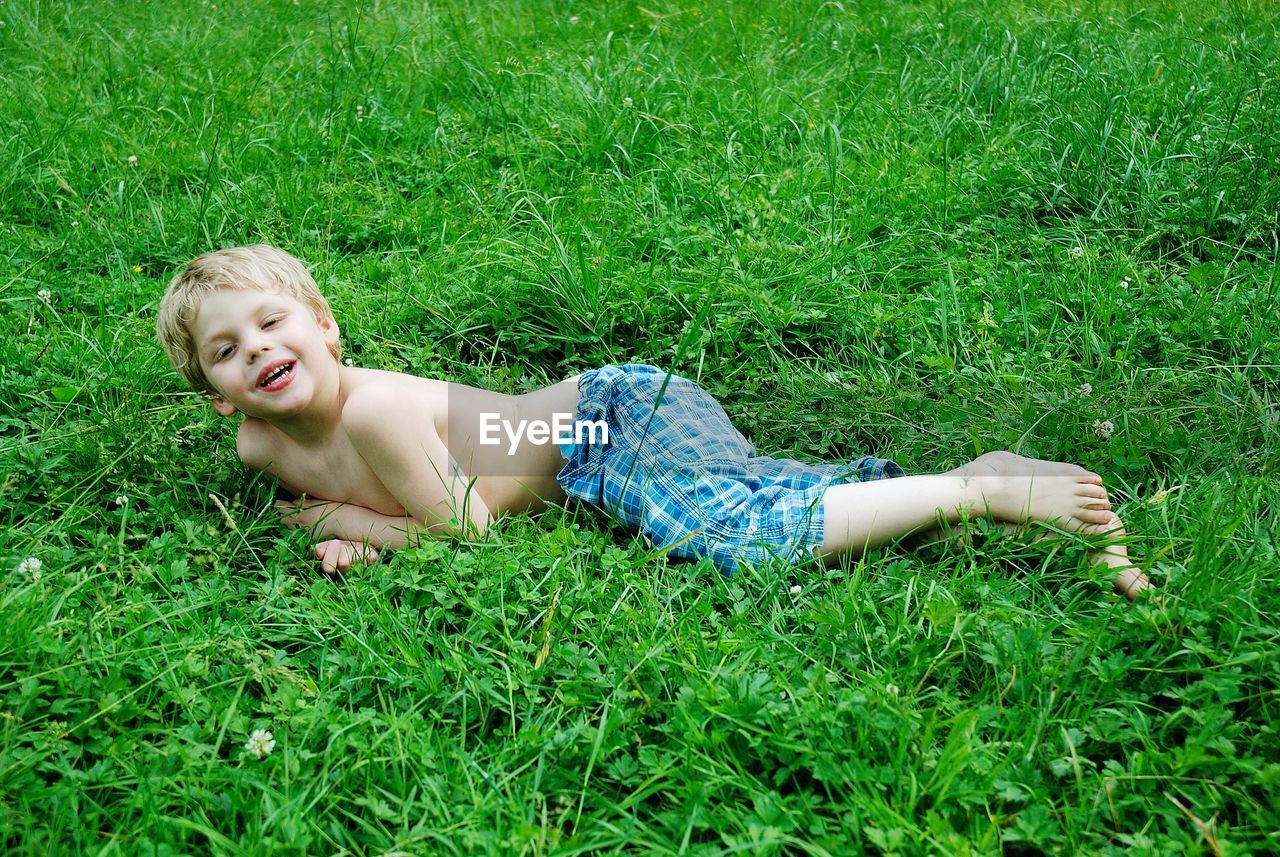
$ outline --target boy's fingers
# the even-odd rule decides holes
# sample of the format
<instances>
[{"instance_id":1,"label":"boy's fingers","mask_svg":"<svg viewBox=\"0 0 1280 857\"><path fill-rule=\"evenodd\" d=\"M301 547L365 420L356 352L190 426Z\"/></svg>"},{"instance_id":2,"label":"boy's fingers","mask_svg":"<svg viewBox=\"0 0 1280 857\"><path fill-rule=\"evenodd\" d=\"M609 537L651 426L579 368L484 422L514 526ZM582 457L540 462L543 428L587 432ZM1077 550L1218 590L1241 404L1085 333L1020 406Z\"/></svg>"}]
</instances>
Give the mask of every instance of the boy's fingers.
<instances>
[{"instance_id":1,"label":"boy's fingers","mask_svg":"<svg viewBox=\"0 0 1280 857\"><path fill-rule=\"evenodd\" d=\"M356 545L341 539L331 539L315 544L314 548L316 557L320 560L322 571L329 575L349 571L351 563L361 556L364 562L372 563L378 559L378 551L366 544Z\"/></svg>"},{"instance_id":2,"label":"boy's fingers","mask_svg":"<svg viewBox=\"0 0 1280 857\"><path fill-rule=\"evenodd\" d=\"M323 543L323 552L321 558L321 566L322 570L325 574L332 575L336 574L339 570L338 566L342 551L340 542L335 540Z\"/></svg>"}]
</instances>

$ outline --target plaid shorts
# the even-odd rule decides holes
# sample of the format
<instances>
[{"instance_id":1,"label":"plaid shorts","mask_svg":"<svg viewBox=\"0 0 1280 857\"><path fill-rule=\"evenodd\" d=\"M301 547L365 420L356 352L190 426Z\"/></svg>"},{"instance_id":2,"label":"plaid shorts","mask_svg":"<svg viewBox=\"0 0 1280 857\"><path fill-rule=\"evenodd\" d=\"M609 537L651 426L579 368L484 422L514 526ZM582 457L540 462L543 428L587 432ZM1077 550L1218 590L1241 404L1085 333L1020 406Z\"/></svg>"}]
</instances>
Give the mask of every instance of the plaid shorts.
<instances>
[{"instance_id":1,"label":"plaid shorts","mask_svg":"<svg viewBox=\"0 0 1280 857\"><path fill-rule=\"evenodd\" d=\"M824 539L823 492L832 485L905 475L903 470L890 460L865 455L848 464L806 464L792 460L757 455L752 444L737 431L718 402L694 382L645 364L607 365L581 375L575 421L603 421L608 427L608 442L581 443L564 449L568 461L556 477L567 495L603 509L617 521L645 534L656 546L674 556L695 559L705 556L722 572L731 573L742 563L759 563L773 557L794 563L809 557Z\"/></svg>"}]
</instances>

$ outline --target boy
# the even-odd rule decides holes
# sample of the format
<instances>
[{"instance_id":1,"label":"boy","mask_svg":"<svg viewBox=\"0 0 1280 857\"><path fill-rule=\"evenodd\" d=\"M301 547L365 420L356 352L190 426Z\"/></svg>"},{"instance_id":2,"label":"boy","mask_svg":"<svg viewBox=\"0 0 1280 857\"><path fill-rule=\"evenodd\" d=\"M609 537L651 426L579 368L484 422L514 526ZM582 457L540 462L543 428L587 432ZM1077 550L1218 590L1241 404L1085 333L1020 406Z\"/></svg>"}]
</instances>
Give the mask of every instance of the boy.
<instances>
[{"instance_id":1,"label":"boy","mask_svg":"<svg viewBox=\"0 0 1280 857\"><path fill-rule=\"evenodd\" d=\"M678 557L708 556L722 572L775 555L796 562L810 555L829 563L881 543L974 514L986 514L1009 529L1034 521L1052 522L1069 531L1124 535L1099 476L1073 465L992 452L948 473L908 476L893 462L866 456L849 465L809 465L757 455L713 399L692 381L644 365L606 366L523 396L511 396L409 375L342 365L338 323L305 267L291 255L261 244L197 256L170 284L160 304L156 332L176 370L224 416L243 413L236 449L245 465L273 476L301 501L277 504L287 525L308 527L317 539L316 554L326 574L346 570L354 559L374 560L378 549L396 549L423 535L480 535L501 515L536 511L572 496L597 505ZM1151 585L1117 544L1095 556L1117 570L1115 589L1130 598Z\"/></svg>"}]
</instances>

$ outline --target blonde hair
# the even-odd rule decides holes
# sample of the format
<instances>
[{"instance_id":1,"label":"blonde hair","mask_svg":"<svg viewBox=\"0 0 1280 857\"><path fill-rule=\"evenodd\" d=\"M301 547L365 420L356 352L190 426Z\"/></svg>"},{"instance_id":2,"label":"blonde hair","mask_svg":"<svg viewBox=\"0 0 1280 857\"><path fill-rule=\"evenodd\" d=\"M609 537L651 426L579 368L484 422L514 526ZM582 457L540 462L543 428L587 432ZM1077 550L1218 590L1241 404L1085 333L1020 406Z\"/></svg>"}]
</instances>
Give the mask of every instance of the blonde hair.
<instances>
[{"instance_id":1,"label":"blonde hair","mask_svg":"<svg viewBox=\"0 0 1280 857\"><path fill-rule=\"evenodd\" d=\"M256 290L281 294L298 301L312 310L318 319L332 316L328 304L311 275L297 258L270 245L258 244L220 250L197 256L169 284L160 302L156 324L156 334L175 370L196 390L209 393L215 392L200 365L190 327L205 297L218 289ZM341 346L339 342L330 349L336 359L341 359Z\"/></svg>"}]
</instances>

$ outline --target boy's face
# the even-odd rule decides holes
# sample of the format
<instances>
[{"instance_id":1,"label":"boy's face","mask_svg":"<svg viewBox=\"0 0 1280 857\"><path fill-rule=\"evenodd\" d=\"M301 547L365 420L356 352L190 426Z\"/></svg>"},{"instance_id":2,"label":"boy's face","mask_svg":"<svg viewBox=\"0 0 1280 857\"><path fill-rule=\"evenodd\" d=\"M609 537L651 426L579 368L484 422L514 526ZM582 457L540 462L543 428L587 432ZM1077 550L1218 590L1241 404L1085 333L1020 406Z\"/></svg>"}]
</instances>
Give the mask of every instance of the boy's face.
<instances>
[{"instance_id":1,"label":"boy's face","mask_svg":"<svg viewBox=\"0 0 1280 857\"><path fill-rule=\"evenodd\" d=\"M287 296L264 291L221 288L204 298L190 328L201 367L216 391L212 404L219 413L228 416L239 410L249 416L269 420L299 413L312 401L315 393L337 374L338 364L329 348L338 342L339 329L331 316L318 319L309 307Z\"/></svg>"}]
</instances>

